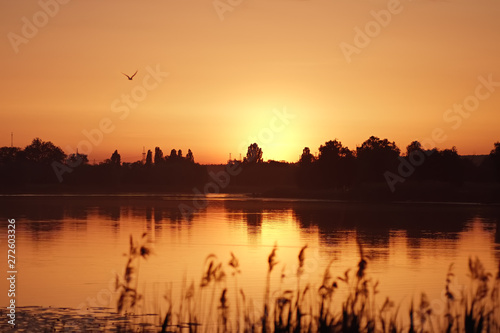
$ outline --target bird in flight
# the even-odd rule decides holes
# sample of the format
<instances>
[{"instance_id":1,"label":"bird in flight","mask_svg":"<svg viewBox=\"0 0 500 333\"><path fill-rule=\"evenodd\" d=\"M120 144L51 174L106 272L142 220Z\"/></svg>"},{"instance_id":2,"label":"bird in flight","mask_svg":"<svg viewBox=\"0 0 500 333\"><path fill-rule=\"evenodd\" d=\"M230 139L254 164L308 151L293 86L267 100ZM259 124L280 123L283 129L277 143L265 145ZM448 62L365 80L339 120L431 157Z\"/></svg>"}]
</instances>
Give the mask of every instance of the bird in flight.
<instances>
[{"instance_id":1,"label":"bird in flight","mask_svg":"<svg viewBox=\"0 0 500 333\"><path fill-rule=\"evenodd\" d=\"M122 74L126 76L129 80L132 80L137 73L138 71L137 69L136 72L132 75L130 76L122 72Z\"/></svg>"}]
</instances>

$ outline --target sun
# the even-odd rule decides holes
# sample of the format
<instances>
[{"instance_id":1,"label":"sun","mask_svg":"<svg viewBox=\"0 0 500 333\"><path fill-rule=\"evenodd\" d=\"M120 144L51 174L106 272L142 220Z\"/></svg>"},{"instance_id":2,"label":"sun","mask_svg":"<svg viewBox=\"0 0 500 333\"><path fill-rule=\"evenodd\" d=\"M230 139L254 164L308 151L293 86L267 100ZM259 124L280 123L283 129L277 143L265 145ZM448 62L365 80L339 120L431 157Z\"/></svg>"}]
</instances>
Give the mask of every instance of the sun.
<instances>
[{"instance_id":1,"label":"sun","mask_svg":"<svg viewBox=\"0 0 500 333\"><path fill-rule=\"evenodd\" d=\"M240 133L245 139L240 143L238 150L245 154L249 145L256 142L263 152L263 159L280 161L295 162L298 160L303 147L304 129L298 121L295 121L295 115L290 113L285 109L274 109L271 111L253 111L253 116L251 120L246 123L245 130Z\"/></svg>"},{"instance_id":2,"label":"sun","mask_svg":"<svg viewBox=\"0 0 500 333\"><path fill-rule=\"evenodd\" d=\"M297 133L291 128L286 129L281 133L277 133L273 141L259 144L263 151L263 156L264 160L271 160L292 162L296 162L300 157L302 150L302 137L301 132Z\"/></svg>"}]
</instances>

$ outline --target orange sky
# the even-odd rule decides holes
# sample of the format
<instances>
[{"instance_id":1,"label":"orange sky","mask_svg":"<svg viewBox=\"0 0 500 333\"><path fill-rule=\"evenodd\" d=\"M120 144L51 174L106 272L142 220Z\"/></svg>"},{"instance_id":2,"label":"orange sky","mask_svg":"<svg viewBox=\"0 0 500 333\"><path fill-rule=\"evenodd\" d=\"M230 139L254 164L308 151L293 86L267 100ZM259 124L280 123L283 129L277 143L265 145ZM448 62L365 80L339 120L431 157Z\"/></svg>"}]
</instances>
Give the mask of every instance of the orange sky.
<instances>
[{"instance_id":1,"label":"orange sky","mask_svg":"<svg viewBox=\"0 0 500 333\"><path fill-rule=\"evenodd\" d=\"M353 150L371 135L392 140L403 150L411 141L429 139L436 128L441 128L447 137L434 145L442 149L456 146L460 154L487 154L500 139L500 42L500 3L496 0L454 0L442 1L420 0L218 0L221 9L217 13L213 0L197 1L152 0L145 2L125 0L100 1L93 0L2 1L0 5L1 53L0 146L10 145L10 133L14 131L14 145L24 147L35 137L52 141L69 153L78 146L93 160L102 161L117 148L125 161L140 160L143 146L150 150L159 145L166 154L172 149L193 150L196 161L203 163L225 163L230 152L234 158L246 152L246 146L255 140L263 149L265 159L296 161L306 145L314 152L325 141L337 138ZM475 111L459 113L447 110L465 102ZM170 73L154 81L147 69ZM119 72L131 74L137 69L139 74L131 82ZM285 111L292 116L280 122L275 115ZM123 102L122 96L133 94L130 107ZM346 54L346 44L357 47L356 53ZM95 134L93 144L84 134L84 130ZM96 134L103 119L106 133ZM486 88L480 77L494 82ZM360 37L360 29L369 35Z\"/></svg>"}]
</instances>

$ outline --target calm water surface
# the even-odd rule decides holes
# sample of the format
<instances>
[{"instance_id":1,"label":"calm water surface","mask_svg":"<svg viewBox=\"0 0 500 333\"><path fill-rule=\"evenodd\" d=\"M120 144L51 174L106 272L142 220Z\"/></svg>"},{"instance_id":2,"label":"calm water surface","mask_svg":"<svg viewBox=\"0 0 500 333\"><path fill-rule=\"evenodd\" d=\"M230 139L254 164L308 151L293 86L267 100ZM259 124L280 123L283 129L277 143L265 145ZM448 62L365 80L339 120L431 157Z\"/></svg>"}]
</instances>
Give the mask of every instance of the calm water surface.
<instances>
[{"instance_id":1,"label":"calm water surface","mask_svg":"<svg viewBox=\"0 0 500 333\"><path fill-rule=\"evenodd\" d=\"M188 281L200 282L205 258L214 253L223 264L228 275L228 285L232 285L229 262L232 252L239 260L241 268L238 284L258 304L262 304L267 268L267 257L276 243L279 264L273 272L272 289L280 288L280 275L285 274L283 285L296 283L297 256L302 246L307 244L304 280L317 287L325 268L331 262L332 273L341 276L348 268L355 270L359 257L357 239L361 243L368 258L368 274L380 282L380 300L388 296L398 302L404 303L426 291L435 308L442 306L445 277L451 263L456 275L454 283L458 287L467 285L467 259L478 256L490 272L496 272L500 258L500 208L492 206L436 204L366 204L248 198L241 196L213 196L208 198L208 206L185 219L178 208L181 203L193 205L190 196L137 196L0 196L1 236L0 250L6 255L7 218L16 218L16 256L18 275L16 297L18 306L72 307L116 306L115 275L123 275L130 234L137 238L146 232L155 253L140 266L140 288L145 297L143 305L146 311L157 311L168 288L176 292ZM1 279L1 305L8 303L6 279ZM1 266L6 276L6 259Z\"/></svg>"}]
</instances>

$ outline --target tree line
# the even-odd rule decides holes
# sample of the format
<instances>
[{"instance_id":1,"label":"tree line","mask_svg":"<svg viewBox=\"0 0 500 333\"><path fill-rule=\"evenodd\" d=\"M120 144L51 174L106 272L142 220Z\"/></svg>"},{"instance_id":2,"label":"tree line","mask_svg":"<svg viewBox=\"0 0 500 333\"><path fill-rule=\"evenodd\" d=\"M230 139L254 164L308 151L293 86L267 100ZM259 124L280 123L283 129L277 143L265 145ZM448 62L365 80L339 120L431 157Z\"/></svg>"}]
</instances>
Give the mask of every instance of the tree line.
<instances>
[{"instance_id":1,"label":"tree line","mask_svg":"<svg viewBox=\"0 0 500 333\"><path fill-rule=\"evenodd\" d=\"M321 144L315 157L309 147L305 147L298 161L293 163L286 163L269 160L264 163L262 150L256 142L249 145L244 161L228 161L229 164L241 164L242 173L231 178L228 191L260 192L277 188L316 191L334 190L346 193L362 186L371 186L375 184L386 191L393 192L410 188L410 184L426 185L439 183L457 187L465 183L488 184L500 182L500 142L494 143L490 154L476 160L459 155L455 147L448 149L425 149L419 141L412 141L403 153L393 141L372 136L352 151L336 139ZM122 162L117 150L104 162L93 165L89 164L87 155L78 153L66 154L51 142L35 138L31 144L22 149L18 147L0 147L0 190L7 192L33 190L47 191L57 185L57 190L149 191L180 190L187 191L210 180L210 170L194 161L193 152L189 149L185 155L181 149L173 149L165 155L160 147L147 151L145 159L131 163Z\"/></svg>"},{"instance_id":2,"label":"tree line","mask_svg":"<svg viewBox=\"0 0 500 333\"><path fill-rule=\"evenodd\" d=\"M194 162L194 154L189 148L185 156L181 149L172 149L168 155L164 155L160 147L156 147L154 151L148 150L145 160L131 163L121 161L121 156L116 149L109 158L98 164L90 164L87 155L79 153L65 154L63 150L49 141L44 141L36 137L31 143L23 149L19 147L0 147L0 190L5 191L44 190L92 190L101 189L105 191L110 190L139 190L143 191L168 188L174 190L192 186L204 181L206 172L204 167Z\"/></svg>"},{"instance_id":3,"label":"tree line","mask_svg":"<svg viewBox=\"0 0 500 333\"><path fill-rule=\"evenodd\" d=\"M247 156L243 162L245 166L240 176L234 179L228 190L249 187L259 191L259 187L272 196L320 197L359 200L457 200L500 201L500 142L495 142L489 155L471 156L460 156L456 148L442 149L435 148L425 149L419 141L412 141L403 152L393 141L372 136L352 150L345 146L337 139L326 142L318 147L318 155L313 155L309 147L304 148L298 162L290 163L262 160L262 150L255 144L249 146Z\"/></svg>"},{"instance_id":4,"label":"tree line","mask_svg":"<svg viewBox=\"0 0 500 333\"><path fill-rule=\"evenodd\" d=\"M473 182L479 182L500 181L500 142L494 143L494 147L488 156L477 162L459 155L456 147L440 150L436 148L425 149L419 141L413 141L406 148L406 152L402 153L395 143L388 140L372 136L354 150L350 150L337 140L329 141L319 147L319 153L317 157L312 155L309 148L305 147L298 163L299 167L298 180L300 186L307 187L336 188L350 186L361 183L367 183L386 182L391 189L395 189L399 183L403 183L407 180L423 182L429 181L446 182L458 185L468 181Z\"/></svg>"}]
</instances>

